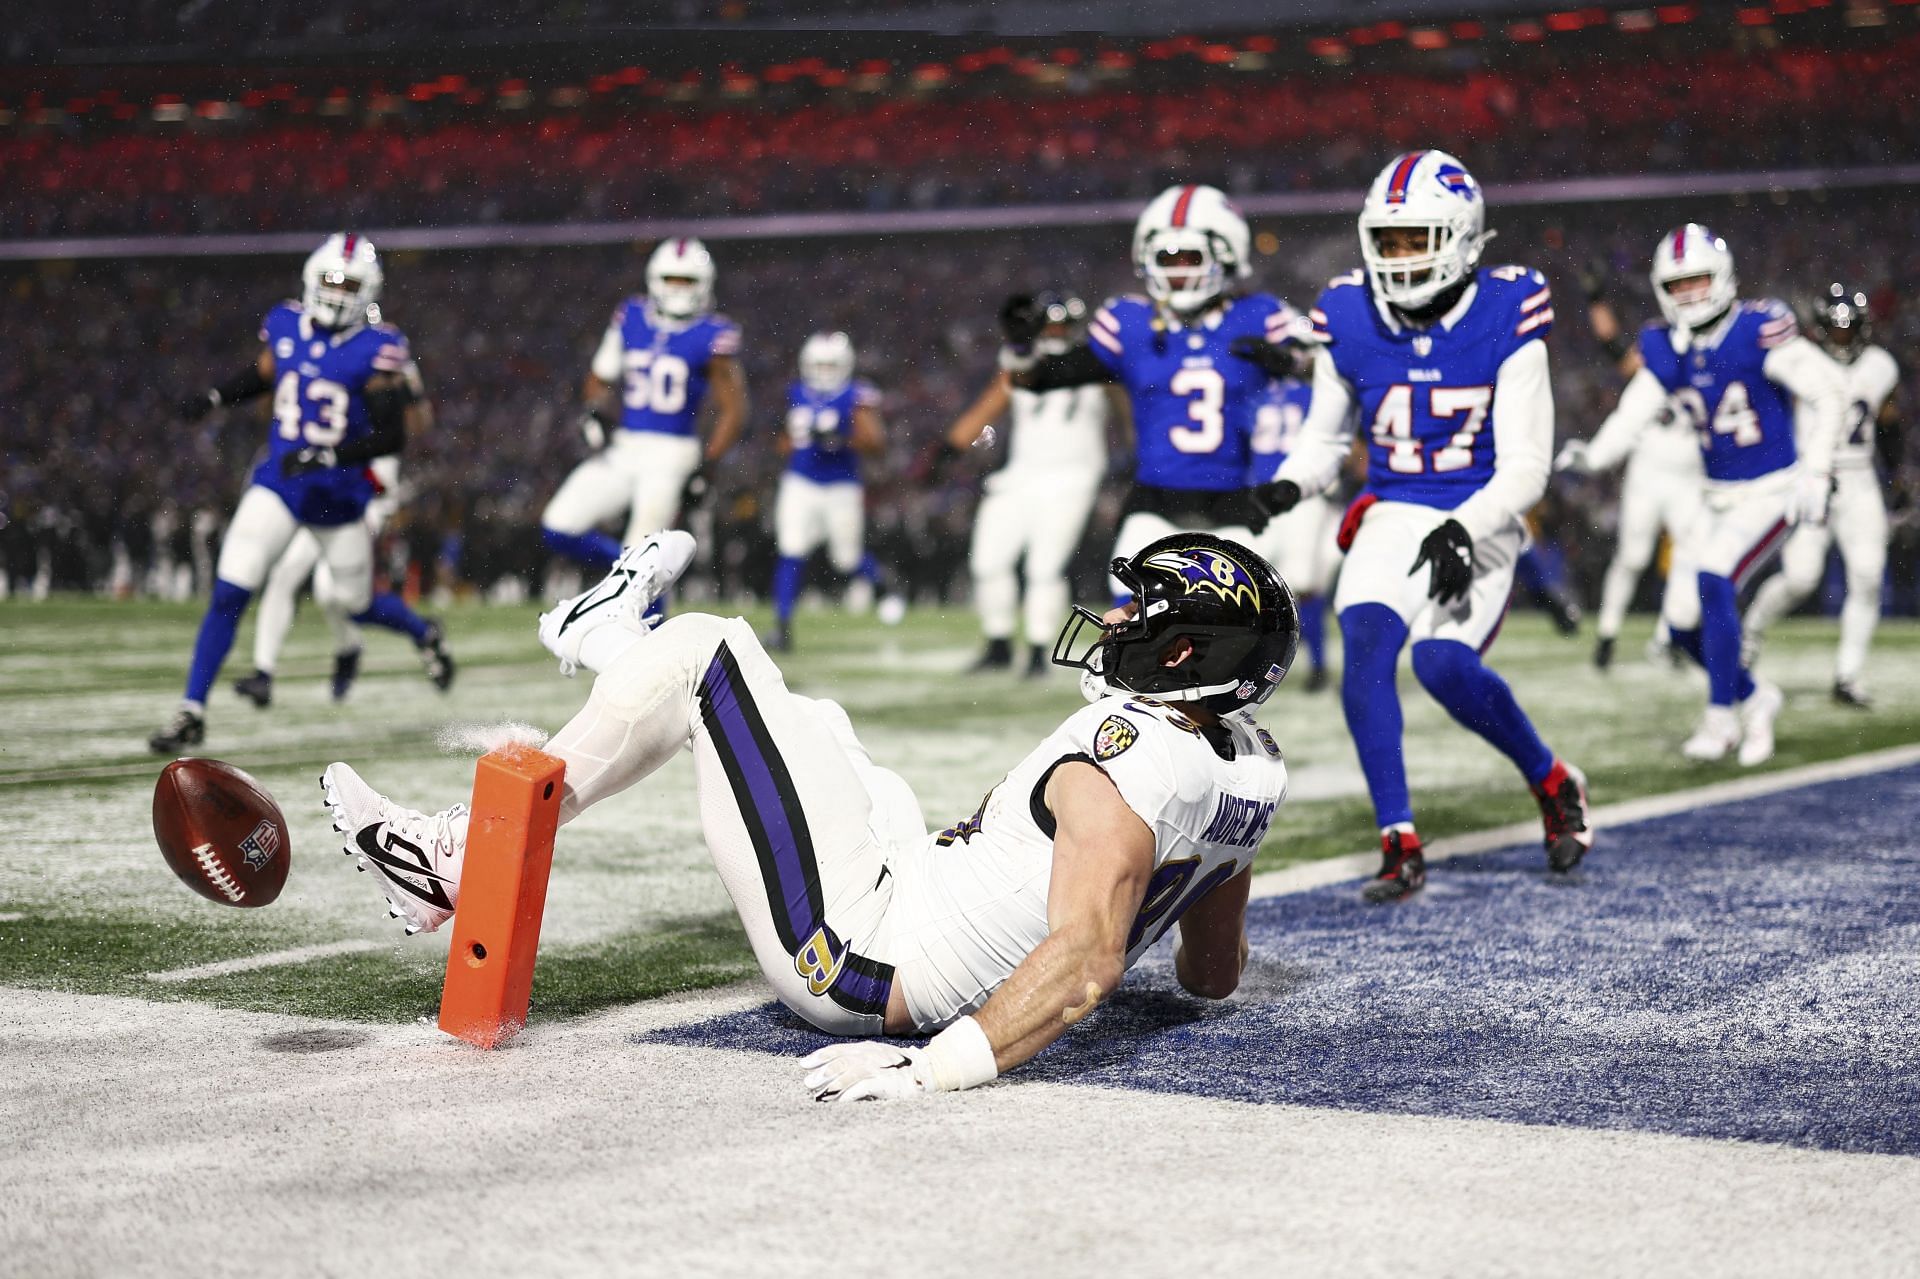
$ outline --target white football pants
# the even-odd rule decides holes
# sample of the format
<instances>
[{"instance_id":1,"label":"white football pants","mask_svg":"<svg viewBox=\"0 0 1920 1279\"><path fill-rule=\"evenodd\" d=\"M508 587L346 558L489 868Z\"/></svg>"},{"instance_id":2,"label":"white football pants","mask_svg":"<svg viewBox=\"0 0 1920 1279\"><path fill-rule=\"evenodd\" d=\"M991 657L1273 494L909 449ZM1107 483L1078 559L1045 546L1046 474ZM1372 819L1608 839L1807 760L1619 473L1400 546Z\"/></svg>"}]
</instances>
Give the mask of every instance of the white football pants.
<instances>
[{"instance_id":1,"label":"white football pants","mask_svg":"<svg viewBox=\"0 0 1920 1279\"><path fill-rule=\"evenodd\" d=\"M1484 654L1497 636L1509 608L1517 559L1529 542L1525 526L1516 520L1495 534L1473 542L1473 580L1467 596L1445 607L1430 599L1431 569L1426 565L1412 571L1423 541L1434 528L1453 517L1451 511L1414 504L1381 500L1368 509L1342 566L1334 603L1336 614L1367 602L1387 605L1408 625L1410 642L1432 639L1456 640Z\"/></svg>"},{"instance_id":2,"label":"white football pants","mask_svg":"<svg viewBox=\"0 0 1920 1279\"><path fill-rule=\"evenodd\" d=\"M630 514L622 545L632 545L651 533L671 526L678 513L679 499L687 480L700 465L702 445L696 437L620 429L606 449L582 461L570 474L542 512L541 527L567 534L582 534L626 510Z\"/></svg>"},{"instance_id":3,"label":"white football pants","mask_svg":"<svg viewBox=\"0 0 1920 1279\"><path fill-rule=\"evenodd\" d=\"M254 669L272 674L294 619L298 592L311 575L314 582L314 595L333 638L335 654L357 650L361 645L359 628L337 601L330 568L321 561L320 544L309 529L299 529L271 570L257 602L254 636ZM381 495L370 503L363 518L374 544L397 505L396 499Z\"/></svg>"},{"instance_id":4,"label":"white football pants","mask_svg":"<svg viewBox=\"0 0 1920 1279\"><path fill-rule=\"evenodd\" d=\"M317 575L315 582L316 599L352 614L366 610L371 599L372 575L372 537L361 519L337 526L300 525L279 495L255 484L245 491L226 530L216 569L217 578L251 591L259 591L272 565L278 561L299 532L305 529L313 536L318 550L317 562L329 569L324 591Z\"/></svg>"},{"instance_id":5,"label":"white football pants","mask_svg":"<svg viewBox=\"0 0 1920 1279\"><path fill-rule=\"evenodd\" d=\"M1640 577L1651 563L1663 529L1677 548L1681 537L1690 528L1701 507L1704 477L1697 444L1690 434L1660 429L1648 431L1633 453L1624 474L1619 502L1617 547L1604 578L1595 631L1600 638L1617 638Z\"/></svg>"},{"instance_id":6,"label":"white football pants","mask_svg":"<svg viewBox=\"0 0 1920 1279\"><path fill-rule=\"evenodd\" d=\"M647 777L681 749L692 749L704 837L763 973L784 1005L828 1034L871 1035L880 1032L894 976L884 924L894 887L888 865L896 850L914 848L927 838L919 805L901 777L874 764L839 705L793 694L745 621L690 613L672 617L609 663L595 681L585 706L545 747L565 763L562 822Z\"/></svg>"},{"instance_id":7,"label":"white football pants","mask_svg":"<svg viewBox=\"0 0 1920 1279\"><path fill-rule=\"evenodd\" d=\"M1016 615L1022 612L1027 643L1050 646L1064 621L1071 602L1067 571L1097 497L1102 473L1061 471L1039 474L1003 470L987 478L976 514L968 558L975 603L986 638L1010 639L1015 632ZM1016 566L1024 559L1026 594L1022 611Z\"/></svg>"},{"instance_id":8,"label":"white football pants","mask_svg":"<svg viewBox=\"0 0 1920 1279\"><path fill-rule=\"evenodd\" d=\"M1888 518L1877 475L1871 468L1849 467L1835 472L1836 487L1827 525L1797 527L1781 550L1781 571L1762 585L1747 610L1743 627L1749 635L1762 635L1773 623L1799 605L1818 586L1824 574L1831 547L1838 545L1846 573L1846 597L1840 616L1840 638L1836 666L1836 681L1849 684L1860 676L1880 613L1889 535Z\"/></svg>"},{"instance_id":9,"label":"white football pants","mask_svg":"<svg viewBox=\"0 0 1920 1279\"><path fill-rule=\"evenodd\" d=\"M1672 630L1694 630L1702 624L1698 576L1704 572L1731 579L1737 591L1772 559L1788 536L1787 503L1798 471L1790 467L1752 481L1708 483L1703 490L1702 506L1695 519L1676 544L1662 607L1662 616Z\"/></svg>"},{"instance_id":10,"label":"white football pants","mask_svg":"<svg viewBox=\"0 0 1920 1279\"><path fill-rule=\"evenodd\" d=\"M1256 536L1250 547L1269 561L1297 597L1324 595L1332 584L1342 557L1337 541L1340 510L1325 495L1304 496L1292 509L1271 521L1263 532Z\"/></svg>"},{"instance_id":11,"label":"white football pants","mask_svg":"<svg viewBox=\"0 0 1920 1279\"><path fill-rule=\"evenodd\" d=\"M777 549L781 557L806 558L824 543L833 567L842 574L851 574L858 568L864 553L864 490L858 482L823 484L789 471L781 476L775 504L775 525Z\"/></svg>"}]
</instances>

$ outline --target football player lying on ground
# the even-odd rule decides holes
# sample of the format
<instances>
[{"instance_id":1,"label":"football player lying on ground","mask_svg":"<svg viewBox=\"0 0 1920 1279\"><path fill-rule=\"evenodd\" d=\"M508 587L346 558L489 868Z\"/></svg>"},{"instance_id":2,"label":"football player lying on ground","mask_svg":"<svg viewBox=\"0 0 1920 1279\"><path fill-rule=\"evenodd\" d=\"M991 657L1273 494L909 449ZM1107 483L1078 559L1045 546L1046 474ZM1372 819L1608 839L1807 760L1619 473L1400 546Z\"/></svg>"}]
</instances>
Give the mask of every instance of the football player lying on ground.
<instances>
[{"instance_id":1,"label":"football player lying on ground","mask_svg":"<svg viewBox=\"0 0 1920 1279\"><path fill-rule=\"evenodd\" d=\"M1080 669L1092 704L1073 714L988 793L974 815L930 837L906 782L874 764L839 705L792 694L745 620L688 613L649 629L643 613L692 560L693 538L669 530L627 550L604 581L541 618L540 639L570 674L578 665L599 672L584 707L545 747L565 763L562 823L639 782L683 749L692 750L705 839L763 972L783 1004L830 1035L932 1035L923 1047L842 1042L805 1058L806 1085L818 1101L903 1097L978 1085L1031 1058L1111 995L1126 971L1177 921L1176 974L1185 990L1212 999L1233 993L1247 956L1244 922L1252 862L1287 784L1280 749L1250 715L1283 679L1297 647L1298 617L1290 591L1265 562L1241 545L1203 533L1172 534L1111 566L1132 597L1103 618L1077 608L1056 641L1054 660ZM379 876L392 913L412 932L436 929L454 914L468 822L464 804L430 815L402 808L375 792L347 764L332 764L321 784L348 853Z\"/></svg>"}]
</instances>

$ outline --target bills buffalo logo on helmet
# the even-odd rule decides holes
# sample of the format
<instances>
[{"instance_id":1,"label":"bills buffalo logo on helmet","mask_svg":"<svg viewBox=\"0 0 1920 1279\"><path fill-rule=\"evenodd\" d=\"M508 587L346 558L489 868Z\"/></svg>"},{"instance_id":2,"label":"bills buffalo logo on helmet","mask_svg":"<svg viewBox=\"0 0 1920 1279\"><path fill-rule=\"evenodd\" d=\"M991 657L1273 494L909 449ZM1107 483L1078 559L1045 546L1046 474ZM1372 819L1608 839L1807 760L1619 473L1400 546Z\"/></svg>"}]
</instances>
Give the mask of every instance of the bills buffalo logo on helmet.
<instances>
[{"instance_id":1,"label":"bills buffalo logo on helmet","mask_svg":"<svg viewBox=\"0 0 1920 1279\"><path fill-rule=\"evenodd\" d=\"M254 870L260 870L278 852L280 845L279 834L271 822L262 820L251 834L241 841L238 848L247 866Z\"/></svg>"},{"instance_id":2,"label":"bills buffalo logo on helmet","mask_svg":"<svg viewBox=\"0 0 1920 1279\"><path fill-rule=\"evenodd\" d=\"M1212 593L1223 600L1243 602L1255 611L1261 607L1259 589L1251 575L1243 566L1225 554L1207 548L1195 548L1190 550L1166 551L1153 555L1144 562L1148 565L1176 573L1185 583L1185 594Z\"/></svg>"},{"instance_id":3,"label":"bills buffalo logo on helmet","mask_svg":"<svg viewBox=\"0 0 1920 1279\"><path fill-rule=\"evenodd\" d=\"M1121 717L1109 715L1099 726L1094 737L1094 751L1096 759L1101 762L1109 761L1127 750L1138 738L1138 730L1131 722Z\"/></svg>"},{"instance_id":4,"label":"bills buffalo logo on helmet","mask_svg":"<svg viewBox=\"0 0 1920 1279\"><path fill-rule=\"evenodd\" d=\"M1477 191L1475 180L1465 169L1455 165L1443 165L1436 170L1435 178L1443 186L1464 198L1471 198Z\"/></svg>"}]
</instances>

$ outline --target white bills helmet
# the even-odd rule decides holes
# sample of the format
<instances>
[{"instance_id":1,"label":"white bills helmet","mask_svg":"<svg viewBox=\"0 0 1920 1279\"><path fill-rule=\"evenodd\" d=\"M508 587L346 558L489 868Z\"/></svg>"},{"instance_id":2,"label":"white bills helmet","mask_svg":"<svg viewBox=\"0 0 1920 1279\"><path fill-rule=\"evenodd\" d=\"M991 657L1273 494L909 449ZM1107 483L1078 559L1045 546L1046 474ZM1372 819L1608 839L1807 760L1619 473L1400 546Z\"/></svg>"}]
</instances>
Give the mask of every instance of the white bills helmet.
<instances>
[{"instance_id":1,"label":"white bills helmet","mask_svg":"<svg viewBox=\"0 0 1920 1279\"><path fill-rule=\"evenodd\" d=\"M801 348L798 363L801 380L808 389L819 395L833 395L844 389L854 376L855 354L850 338L845 332L814 333L808 337Z\"/></svg>"},{"instance_id":2,"label":"white bills helmet","mask_svg":"<svg viewBox=\"0 0 1920 1279\"><path fill-rule=\"evenodd\" d=\"M712 257L700 240L688 236L663 241L650 256L646 273L649 300L661 316L681 320L691 319L710 309L716 272Z\"/></svg>"},{"instance_id":3,"label":"white bills helmet","mask_svg":"<svg viewBox=\"0 0 1920 1279\"><path fill-rule=\"evenodd\" d=\"M1665 320L1676 330L1696 331L1711 325L1733 305L1738 293L1732 255L1724 240L1702 225L1689 223L1664 235L1655 251L1651 276L1652 289ZM1698 281L1704 276L1705 284L1693 284L1675 294L1670 287L1677 281Z\"/></svg>"},{"instance_id":4,"label":"white bills helmet","mask_svg":"<svg viewBox=\"0 0 1920 1279\"><path fill-rule=\"evenodd\" d=\"M1133 260L1151 298L1180 315L1195 314L1221 295L1230 279L1245 278L1250 272L1250 235L1246 221L1221 191L1207 185L1183 185L1167 188L1148 205L1136 222L1133 240Z\"/></svg>"},{"instance_id":5,"label":"white bills helmet","mask_svg":"<svg viewBox=\"0 0 1920 1279\"><path fill-rule=\"evenodd\" d=\"M329 330L351 329L366 321L369 309L379 297L384 275L372 242L362 234L344 232L331 235L307 259L302 270L304 311L314 324Z\"/></svg>"},{"instance_id":6,"label":"white bills helmet","mask_svg":"<svg viewBox=\"0 0 1920 1279\"><path fill-rule=\"evenodd\" d=\"M1362 255L1375 296L1404 311L1418 311L1473 273L1489 236L1484 228L1485 206L1479 185L1457 158L1436 149L1403 153L1382 170L1368 191L1358 222ZM1402 229L1425 232L1424 249L1406 245L1408 237L1384 233ZM1400 251L1390 255L1382 244L1396 241Z\"/></svg>"}]
</instances>

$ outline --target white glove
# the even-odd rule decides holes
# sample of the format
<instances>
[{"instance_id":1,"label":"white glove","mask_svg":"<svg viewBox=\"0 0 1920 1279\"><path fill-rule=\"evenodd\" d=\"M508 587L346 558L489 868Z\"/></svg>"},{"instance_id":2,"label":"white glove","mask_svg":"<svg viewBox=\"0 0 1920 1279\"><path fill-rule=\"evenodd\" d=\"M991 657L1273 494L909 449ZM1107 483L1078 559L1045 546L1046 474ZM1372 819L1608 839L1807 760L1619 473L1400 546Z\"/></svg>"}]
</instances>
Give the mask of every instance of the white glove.
<instances>
[{"instance_id":1,"label":"white glove","mask_svg":"<svg viewBox=\"0 0 1920 1279\"><path fill-rule=\"evenodd\" d=\"M1585 475L1591 471L1588 461L1589 442L1577 439L1568 441L1560 450L1553 463L1553 469L1557 472L1569 471Z\"/></svg>"},{"instance_id":2,"label":"white glove","mask_svg":"<svg viewBox=\"0 0 1920 1279\"><path fill-rule=\"evenodd\" d=\"M590 450L596 452L605 448L608 442L608 425L597 408L590 408L583 413L578 425L584 440Z\"/></svg>"},{"instance_id":3,"label":"white glove","mask_svg":"<svg viewBox=\"0 0 1920 1279\"><path fill-rule=\"evenodd\" d=\"M870 1041L830 1044L805 1057L800 1064L809 1071L804 1082L816 1101L892 1100L919 1096L935 1091L925 1050Z\"/></svg>"},{"instance_id":4,"label":"white glove","mask_svg":"<svg viewBox=\"0 0 1920 1279\"><path fill-rule=\"evenodd\" d=\"M1014 374L1023 373L1033 368L1040 358L1039 350L1030 348L1022 349L1009 344L1001 346L998 356L998 365L1003 371Z\"/></svg>"},{"instance_id":5,"label":"white glove","mask_svg":"<svg viewBox=\"0 0 1920 1279\"><path fill-rule=\"evenodd\" d=\"M1804 473L1796 476L1788 496L1786 517L1790 523L1797 525L1806 524L1818 526L1826 523L1833 482L1830 474Z\"/></svg>"}]
</instances>

